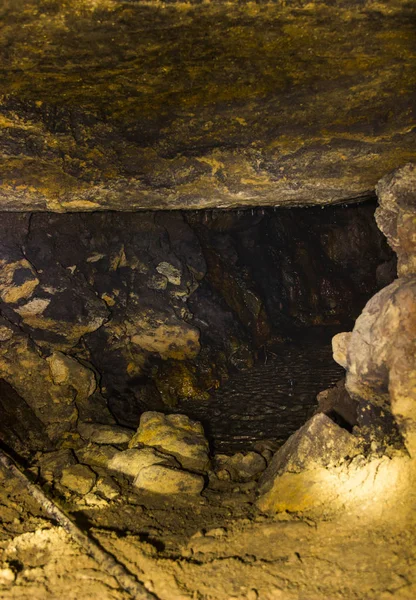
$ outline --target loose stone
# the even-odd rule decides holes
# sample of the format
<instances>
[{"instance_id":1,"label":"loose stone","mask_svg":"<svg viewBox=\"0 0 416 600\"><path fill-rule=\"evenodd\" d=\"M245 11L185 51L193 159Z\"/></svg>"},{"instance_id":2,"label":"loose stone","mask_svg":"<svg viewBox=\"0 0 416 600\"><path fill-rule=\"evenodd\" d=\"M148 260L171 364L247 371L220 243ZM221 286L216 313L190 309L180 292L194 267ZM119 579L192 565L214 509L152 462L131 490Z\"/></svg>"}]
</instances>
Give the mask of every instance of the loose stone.
<instances>
[{"instance_id":1,"label":"loose stone","mask_svg":"<svg viewBox=\"0 0 416 600\"><path fill-rule=\"evenodd\" d=\"M195 495L200 494L204 487L204 480L202 476L192 473L170 468L162 465L154 465L141 469L134 482L134 486L139 489L160 494L168 495L185 494Z\"/></svg>"}]
</instances>

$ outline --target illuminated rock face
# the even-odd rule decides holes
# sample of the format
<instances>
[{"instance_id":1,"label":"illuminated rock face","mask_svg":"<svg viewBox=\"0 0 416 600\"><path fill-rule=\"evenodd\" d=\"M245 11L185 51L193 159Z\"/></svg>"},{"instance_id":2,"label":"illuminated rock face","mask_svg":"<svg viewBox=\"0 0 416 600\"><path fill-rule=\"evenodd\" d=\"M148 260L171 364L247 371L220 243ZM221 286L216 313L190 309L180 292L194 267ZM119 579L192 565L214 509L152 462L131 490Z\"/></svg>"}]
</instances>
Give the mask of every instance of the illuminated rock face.
<instances>
[{"instance_id":1,"label":"illuminated rock face","mask_svg":"<svg viewBox=\"0 0 416 600\"><path fill-rule=\"evenodd\" d=\"M320 2L255 3L251 2L122 2L118 0L92 2L51 0L40 5L37 0L5 1L0 13L0 39L2 74L2 97L0 101L0 206L1 210L82 211L222 207L227 206L325 204L360 197L373 190L379 177L415 157L415 140L411 112L415 75L412 54L413 17L407 0Z\"/></svg>"}]
</instances>

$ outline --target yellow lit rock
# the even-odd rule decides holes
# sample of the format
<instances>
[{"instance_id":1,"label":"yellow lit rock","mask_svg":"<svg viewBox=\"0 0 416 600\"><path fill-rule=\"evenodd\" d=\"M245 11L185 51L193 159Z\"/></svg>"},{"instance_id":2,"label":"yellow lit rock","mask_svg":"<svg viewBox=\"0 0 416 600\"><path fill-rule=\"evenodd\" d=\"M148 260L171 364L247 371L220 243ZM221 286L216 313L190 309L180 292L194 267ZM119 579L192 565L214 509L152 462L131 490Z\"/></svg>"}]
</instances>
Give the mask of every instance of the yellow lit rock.
<instances>
[{"instance_id":1,"label":"yellow lit rock","mask_svg":"<svg viewBox=\"0 0 416 600\"><path fill-rule=\"evenodd\" d=\"M206 471L209 465L209 446L204 434L203 426L198 422L193 421L185 415L177 414L166 415L156 412L150 411L142 414L138 430L129 443L129 447L133 448L140 445L151 446L176 458L183 468L198 471Z\"/></svg>"},{"instance_id":2,"label":"yellow lit rock","mask_svg":"<svg viewBox=\"0 0 416 600\"><path fill-rule=\"evenodd\" d=\"M30 264L26 259L13 262L8 262L5 260L0 260L0 299L4 302L13 304L24 298L29 298L33 293L39 282L35 272ZM22 273L23 282L17 284L15 281L19 273Z\"/></svg>"}]
</instances>

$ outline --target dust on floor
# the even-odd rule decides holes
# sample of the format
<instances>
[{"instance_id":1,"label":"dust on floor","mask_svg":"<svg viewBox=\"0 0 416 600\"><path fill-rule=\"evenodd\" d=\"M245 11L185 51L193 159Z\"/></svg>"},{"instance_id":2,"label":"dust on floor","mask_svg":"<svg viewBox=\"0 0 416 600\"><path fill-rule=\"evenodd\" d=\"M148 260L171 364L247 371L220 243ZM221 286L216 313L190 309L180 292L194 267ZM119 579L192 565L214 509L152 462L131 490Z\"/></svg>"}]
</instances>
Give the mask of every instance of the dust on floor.
<instances>
[{"instance_id":1,"label":"dust on floor","mask_svg":"<svg viewBox=\"0 0 416 600\"><path fill-rule=\"evenodd\" d=\"M255 507L255 490L234 485L220 490L208 489L200 498L184 500L143 495L125 496L107 506L66 505L66 509L84 530L112 554L160 600L329 600L341 598L347 600L410 600L416 597L416 520L412 514L390 522L371 521L371 515L345 515L316 521L285 513L272 517L261 514ZM26 600L64 599L69 600L123 600L131 597L105 569L85 553L60 527L48 520L18 482L1 472L0 489L0 515L2 522L0 542L0 598Z\"/></svg>"}]
</instances>

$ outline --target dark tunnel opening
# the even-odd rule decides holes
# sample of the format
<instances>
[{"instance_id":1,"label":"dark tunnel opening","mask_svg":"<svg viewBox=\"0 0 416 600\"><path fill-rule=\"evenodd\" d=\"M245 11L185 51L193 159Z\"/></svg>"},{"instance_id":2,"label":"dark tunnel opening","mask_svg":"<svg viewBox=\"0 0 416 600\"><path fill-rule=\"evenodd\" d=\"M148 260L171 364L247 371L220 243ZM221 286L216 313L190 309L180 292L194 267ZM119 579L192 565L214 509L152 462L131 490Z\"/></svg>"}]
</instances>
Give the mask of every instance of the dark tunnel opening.
<instances>
[{"instance_id":1,"label":"dark tunnel opening","mask_svg":"<svg viewBox=\"0 0 416 600\"><path fill-rule=\"evenodd\" d=\"M55 442L66 436L81 422L113 423L136 429L143 411L180 412L202 421L214 450L232 452L274 439L274 447L283 443L317 409L316 394L336 384L344 370L332 360L331 339L336 332L349 330L369 298L395 278L397 260L374 223L375 200L369 199L366 203L326 207L169 212L44 214L9 214L4 216L2 254L12 267L8 282L3 282L2 307L3 321L25 337L21 344L33 344L61 394L63 382L69 386L63 403L37 399L46 381L27 381L23 387L19 372L2 374L12 389L14 379L20 383L14 391L33 422L45 422L48 436ZM11 394L2 394L7 415L15 404ZM65 371L79 371L77 384L65 379ZM10 418L5 426L10 439Z\"/></svg>"}]
</instances>

